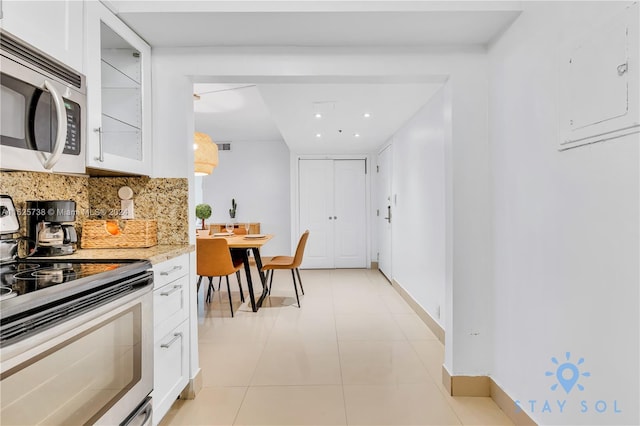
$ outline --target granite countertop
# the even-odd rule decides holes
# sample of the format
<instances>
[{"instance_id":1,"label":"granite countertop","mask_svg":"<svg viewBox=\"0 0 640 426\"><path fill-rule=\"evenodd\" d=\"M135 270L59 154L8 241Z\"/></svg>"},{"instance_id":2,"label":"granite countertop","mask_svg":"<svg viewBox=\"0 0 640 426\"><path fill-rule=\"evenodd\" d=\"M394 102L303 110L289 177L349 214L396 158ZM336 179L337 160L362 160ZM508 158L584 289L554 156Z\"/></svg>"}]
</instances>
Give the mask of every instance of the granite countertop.
<instances>
[{"instance_id":1,"label":"granite countertop","mask_svg":"<svg viewBox=\"0 0 640 426\"><path fill-rule=\"evenodd\" d=\"M106 249L79 249L74 253L70 255L60 256L56 258L73 259L89 259L93 260L100 259L144 259L149 260L152 264L156 264L196 250L194 245L157 245L149 248L124 248L120 249L116 248Z\"/></svg>"}]
</instances>

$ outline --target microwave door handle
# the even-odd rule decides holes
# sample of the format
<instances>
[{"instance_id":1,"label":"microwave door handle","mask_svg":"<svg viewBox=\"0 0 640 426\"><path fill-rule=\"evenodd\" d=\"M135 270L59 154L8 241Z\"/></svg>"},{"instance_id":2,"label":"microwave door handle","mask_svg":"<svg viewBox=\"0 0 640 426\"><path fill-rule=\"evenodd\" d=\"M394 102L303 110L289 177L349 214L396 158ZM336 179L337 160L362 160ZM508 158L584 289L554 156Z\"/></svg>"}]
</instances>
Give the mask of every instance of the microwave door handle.
<instances>
[{"instance_id":1,"label":"microwave door handle","mask_svg":"<svg viewBox=\"0 0 640 426\"><path fill-rule=\"evenodd\" d=\"M52 169L62 154L65 146L67 135L67 117L63 99L57 92L51 83L45 80L43 87L49 91L53 99L56 111L58 124L56 141L53 149L49 157L45 152L40 152L42 158L41 160L45 169L49 170Z\"/></svg>"}]
</instances>

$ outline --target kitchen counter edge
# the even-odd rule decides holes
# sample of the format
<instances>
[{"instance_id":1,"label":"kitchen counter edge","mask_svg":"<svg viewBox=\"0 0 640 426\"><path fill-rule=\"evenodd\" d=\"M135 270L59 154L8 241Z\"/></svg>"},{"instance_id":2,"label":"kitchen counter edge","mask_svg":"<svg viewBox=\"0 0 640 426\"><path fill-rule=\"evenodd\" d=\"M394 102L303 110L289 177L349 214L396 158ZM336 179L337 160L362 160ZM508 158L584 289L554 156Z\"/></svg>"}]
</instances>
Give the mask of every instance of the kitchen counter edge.
<instances>
[{"instance_id":1,"label":"kitchen counter edge","mask_svg":"<svg viewBox=\"0 0 640 426\"><path fill-rule=\"evenodd\" d=\"M71 255L61 256L55 257L58 259L83 259L92 260L107 259L111 260L126 259L141 259L148 260L154 265L171 259L187 253L195 251L195 245L159 245L147 248L120 248L98 249L79 249Z\"/></svg>"}]
</instances>

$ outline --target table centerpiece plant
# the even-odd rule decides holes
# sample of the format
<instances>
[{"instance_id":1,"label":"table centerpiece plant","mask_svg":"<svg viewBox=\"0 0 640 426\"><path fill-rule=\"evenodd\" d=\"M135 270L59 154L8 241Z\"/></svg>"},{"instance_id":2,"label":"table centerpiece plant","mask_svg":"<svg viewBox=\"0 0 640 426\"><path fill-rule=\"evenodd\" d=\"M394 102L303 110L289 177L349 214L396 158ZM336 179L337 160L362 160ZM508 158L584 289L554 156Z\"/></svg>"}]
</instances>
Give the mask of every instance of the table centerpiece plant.
<instances>
[{"instance_id":1,"label":"table centerpiece plant","mask_svg":"<svg viewBox=\"0 0 640 426\"><path fill-rule=\"evenodd\" d=\"M203 204L198 204L196 207L196 217L202 221L202 228L200 229L206 229L205 220L212 216L212 209L210 205L209 204L201 203Z\"/></svg>"},{"instance_id":2,"label":"table centerpiece plant","mask_svg":"<svg viewBox=\"0 0 640 426\"><path fill-rule=\"evenodd\" d=\"M236 215L237 204L235 200L236 199L232 199L232 207L233 208L229 209L230 218L232 219L235 219Z\"/></svg>"}]
</instances>

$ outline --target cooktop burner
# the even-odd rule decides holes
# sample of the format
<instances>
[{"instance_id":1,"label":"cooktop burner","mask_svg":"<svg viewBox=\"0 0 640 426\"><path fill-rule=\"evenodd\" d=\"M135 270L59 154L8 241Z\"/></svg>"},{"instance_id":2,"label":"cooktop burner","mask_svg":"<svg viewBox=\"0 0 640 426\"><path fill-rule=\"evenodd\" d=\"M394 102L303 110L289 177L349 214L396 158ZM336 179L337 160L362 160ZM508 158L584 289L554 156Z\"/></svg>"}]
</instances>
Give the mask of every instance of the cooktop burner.
<instances>
[{"instance_id":1,"label":"cooktop burner","mask_svg":"<svg viewBox=\"0 0 640 426\"><path fill-rule=\"evenodd\" d=\"M0 300L3 300L11 298L16 296L17 294L18 293L14 292L12 288L5 286L0 286Z\"/></svg>"},{"instance_id":2,"label":"cooktop burner","mask_svg":"<svg viewBox=\"0 0 640 426\"><path fill-rule=\"evenodd\" d=\"M112 271L131 262L102 261L98 262L78 261L60 261L44 262L39 259L37 263L21 262L0 266L0 285L3 289L0 293L0 300L33 292L42 289L58 285L105 272ZM5 287L9 291L5 294Z\"/></svg>"}]
</instances>

